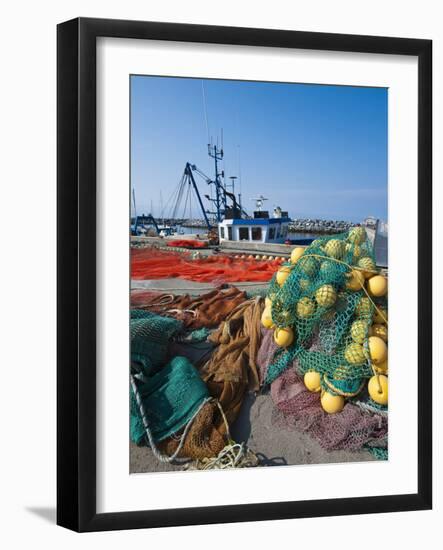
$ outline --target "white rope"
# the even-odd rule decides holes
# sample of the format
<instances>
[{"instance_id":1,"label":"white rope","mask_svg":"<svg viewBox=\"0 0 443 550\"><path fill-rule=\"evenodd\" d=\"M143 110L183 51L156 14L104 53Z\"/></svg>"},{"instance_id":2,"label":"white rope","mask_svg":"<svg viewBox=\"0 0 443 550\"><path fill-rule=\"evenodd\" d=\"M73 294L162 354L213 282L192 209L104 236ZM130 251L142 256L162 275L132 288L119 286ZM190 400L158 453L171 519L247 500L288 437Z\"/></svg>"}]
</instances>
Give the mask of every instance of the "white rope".
<instances>
[{"instance_id":1,"label":"white rope","mask_svg":"<svg viewBox=\"0 0 443 550\"><path fill-rule=\"evenodd\" d=\"M241 444L230 441L230 443L221 450L217 457L197 460L186 468L189 469L206 470L250 467L254 467L259 465L259 461L256 455L246 447L244 443Z\"/></svg>"}]
</instances>

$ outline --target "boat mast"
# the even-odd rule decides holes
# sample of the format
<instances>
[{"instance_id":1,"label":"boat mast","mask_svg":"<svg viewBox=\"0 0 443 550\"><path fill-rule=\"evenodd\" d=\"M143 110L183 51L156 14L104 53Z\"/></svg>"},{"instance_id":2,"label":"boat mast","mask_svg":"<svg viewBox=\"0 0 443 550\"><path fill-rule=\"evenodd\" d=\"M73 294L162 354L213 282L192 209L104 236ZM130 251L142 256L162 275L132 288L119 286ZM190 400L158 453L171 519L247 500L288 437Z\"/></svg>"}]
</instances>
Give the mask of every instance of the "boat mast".
<instances>
[{"instance_id":1,"label":"boat mast","mask_svg":"<svg viewBox=\"0 0 443 550\"><path fill-rule=\"evenodd\" d=\"M215 177L214 181L216 193L215 203L216 207L216 211L217 221L219 224L223 219L223 212L226 206L226 199L221 182L220 177L224 176L224 172L219 172L218 165L218 161L222 160L224 155L223 150L223 130L222 133L222 143L220 149L218 145L208 144L208 155L214 159L215 169Z\"/></svg>"}]
</instances>

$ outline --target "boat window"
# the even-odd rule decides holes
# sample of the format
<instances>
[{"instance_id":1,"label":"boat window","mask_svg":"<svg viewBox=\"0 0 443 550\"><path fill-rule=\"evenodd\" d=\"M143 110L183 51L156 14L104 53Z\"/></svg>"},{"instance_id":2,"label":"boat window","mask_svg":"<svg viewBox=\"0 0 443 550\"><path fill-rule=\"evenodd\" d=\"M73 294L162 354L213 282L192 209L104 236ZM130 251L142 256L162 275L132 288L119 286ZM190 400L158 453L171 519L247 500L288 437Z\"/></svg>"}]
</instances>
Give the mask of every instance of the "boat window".
<instances>
[{"instance_id":1,"label":"boat window","mask_svg":"<svg viewBox=\"0 0 443 550\"><path fill-rule=\"evenodd\" d=\"M275 237L275 229L274 227L270 227L269 232L269 239L274 239Z\"/></svg>"},{"instance_id":2,"label":"boat window","mask_svg":"<svg viewBox=\"0 0 443 550\"><path fill-rule=\"evenodd\" d=\"M249 240L249 228L245 227L240 227L239 230L239 240Z\"/></svg>"},{"instance_id":3,"label":"boat window","mask_svg":"<svg viewBox=\"0 0 443 550\"><path fill-rule=\"evenodd\" d=\"M225 232L224 227L221 227L220 230L220 234L222 239L225 238Z\"/></svg>"},{"instance_id":4,"label":"boat window","mask_svg":"<svg viewBox=\"0 0 443 550\"><path fill-rule=\"evenodd\" d=\"M228 226L228 240L232 240L232 226Z\"/></svg>"},{"instance_id":5,"label":"boat window","mask_svg":"<svg viewBox=\"0 0 443 550\"><path fill-rule=\"evenodd\" d=\"M261 241L262 239L262 228L260 227L253 227L251 233L252 231L252 240L257 240Z\"/></svg>"}]
</instances>

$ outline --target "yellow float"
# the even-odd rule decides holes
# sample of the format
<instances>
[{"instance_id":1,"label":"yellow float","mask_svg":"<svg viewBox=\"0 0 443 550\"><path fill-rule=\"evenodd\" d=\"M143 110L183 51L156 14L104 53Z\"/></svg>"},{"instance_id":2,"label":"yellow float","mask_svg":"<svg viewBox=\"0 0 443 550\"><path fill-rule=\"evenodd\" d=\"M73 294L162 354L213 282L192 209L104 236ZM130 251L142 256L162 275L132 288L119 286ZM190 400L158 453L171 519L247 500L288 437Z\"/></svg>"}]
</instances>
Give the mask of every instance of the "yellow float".
<instances>
[{"instance_id":1,"label":"yellow float","mask_svg":"<svg viewBox=\"0 0 443 550\"><path fill-rule=\"evenodd\" d=\"M274 332L274 340L277 345L281 347L289 347L293 343L294 339L294 334L293 330L289 327L283 328L276 328Z\"/></svg>"},{"instance_id":2,"label":"yellow float","mask_svg":"<svg viewBox=\"0 0 443 550\"><path fill-rule=\"evenodd\" d=\"M368 279L367 284L367 289L370 294L375 297L382 297L386 295L387 291L387 278L381 275L376 275Z\"/></svg>"},{"instance_id":3,"label":"yellow float","mask_svg":"<svg viewBox=\"0 0 443 550\"><path fill-rule=\"evenodd\" d=\"M377 336L383 340L385 342L389 341L388 340L388 331L386 325L382 324L373 324L370 328L369 332L370 336Z\"/></svg>"},{"instance_id":4,"label":"yellow float","mask_svg":"<svg viewBox=\"0 0 443 550\"><path fill-rule=\"evenodd\" d=\"M368 342L369 354L372 362L376 364L376 365L382 363L386 360L387 356L387 346L383 339L377 336L369 336Z\"/></svg>"},{"instance_id":5,"label":"yellow float","mask_svg":"<svg viewBox=\"0 0 443 550\"><path fill-rule=\"evenodd\" d=\"M355 227L349 230L348 237L347 235L347 240L351 243L357 245L363 243L366 239L366 232L364 228L360 226L361 227Z\"/></svg>"},{"instance_id":6,"label":"yellow float","mask_svg":"<svg viewBox=\"0 0 443 550\"><path fill-rule=\"evenodd\" d=\"M315 310L315 304L313 300L312 300L308 297L302 297L298 302L296 308L296 310L298 317L303 318L307 318L313 315L313 314Z\"/></svg>"},{"instance_id":7,"label":"yellow float","mask_svg":"<svg viewBox=\"0 0 443 550\"><path fill-rule=\"evenodd\" d=\"M368 323L364 320L357 320L352 323L350 331L351 337L354 342L359 344L363 344L367 334L368 329L367 328Z\"/></svg>"},{"instance_id":8,"label":"yellow float","mask_svg":"<svg viewBox=\"0 0 443 550\"><path fill-rule=\"evenodd\" d=\"M321 389L321 379L320 374L314 371L309 371L311 372L307 372L304 376L304 383L307 389L312 392L319 392Z\"/></svg>"},{"instance_id":9,"label":"yellow float","mask_svg":"<svg viewBox=\"0 0 443 550\"><path fill-rule=\"evenodd\" d=\"M315 275L318 268L318 264L317 260L313 257L307 257L300 259L298 263L302 272L307 276L309 277L313 277Z\"/></svg>"},{"instance_id":10,"label":"yellow float","mask_svg":"<svg viewBox=\"0 0 443 550\"><path fill-rule=\"evenodd\" d=\"M262 313L261 320L262 325L266 328L268 328L268 329L273 327L273 322L272 318L271 309L268 305L267 307L265 307Z\"/></svg>"},{"instance_id":11,"label":"yellow float","mask_svg":"<svg viewBox=\"0 0 443 550\"><path fill-rule=\"evenodd\" d=\"M268 296L266 296L265 299L265 307L271 307L272 305L272 301L270 297Z\"/></svg>"},{"instance_id":12,"label":"yellow float","mask_svg":"<svg viewBox=\"0 0 443 550\"><path fill-rule=\"evenodd\" d=\"M347 274L347 277L346 288L353 291L359 291L363 287L365 279L363 273L357 270L353 270Z\"/></svg>"},{"instance_id":13,"label":"yellow float","mask_svg":"<svg viewBox=\"0 0 443 550\"><path fill-rule=\"evenodd\" d=\"M371 377L368 383L368 391L370 396L373 401L381 405L388 405L388 380L387 376L381 374Z\"/></svg>"},{"instance_id":14,"label":"yellow float","mask_svg":"<svg viewBox=\"0 0 443 550\"><path fill-rule=\"evenodd\" d=\"M329 284L325 284L318 288L315 294L315 299L318 304L323 307L330 307L336 302L337 296L336 292L333 286Z\"/></svg>"},{"instance_id":15,"label":"yellow float","mask_svg":"<svg viewBox=\"0 0 443 550\"><path fill-rule=\"evenodd\" d=\"M366 358L364 352L363 346L359 344L354 342L347 346L345 350L344 356L347 362L354 365L360 365L366 362Z\"/></svg>"},{"instance_id":16,"label":"yellow float","mask_svg":"<svg viewBox=\"0 0 443 550\"><path fill-rule=\"evenodd\" d=\"M292 264L295 264L303 254L305 250L303 247L297 247L293 249L291 253L290 260Z\"/></svg>"},{"instance_id":17,"label":"yellow float","mask_svg":"<svg viewBox=\"0 0 443 550\"><path fill-rule=\"evenodd\" d=\"M376 267L374 262L371 257L365 256L358 260L358 267L360 267L363 271L365 278L369 278L373 276L376 269Z\"/></svg>"},{"instance_id":18,"label":"yellow float","mask_svg":"<svg viewBox=\"0 0 443 550\"><path fill-rule=\"evenodd\" d=\"M302 291L306 291L309 287L310 285L310 281L307 279L299 279L299 286Z\"/></svg>"},{"instance_id":19,"label":"yellow float","mask_svg":"<svg viewBox=\"0 0 443 550\"><path fill-rule=\"evenodd\" d=\"M325 244L324 249L326 254L331 257L337 259L342 259L345 249L345 243L338 239L331 239Z\"/></svg>"},{"instance_id":20,"label":"yellow float","mask_svg":"<svg viewBox=\"0 0 443 550\"><path fill-rule=\"evenodd\" d=\"M326 391L321 395L321 405L324 411L330 414L334 414L340 412L344 407L345 402L343 396L334 395Z\"/></svg>"},{"instance_id":21,"label":"yellow float","mask_svg":"<svg viewBox=\"0 0 443 550\"><path fill-rule=\"evenodd\" d=\"M361 255L362 251L360 246L355 244L353 252L353 257L354 261L358 259Z\"/></svg>"},{"instance_id":22,"label":"yellow float","mask_svg":"<svg viewBox=\"0 0 443 550\"><path fill-rule=\"evenodd\" d=\"M277 271L276 280L279 285L282 286L291 272L291 270L289 266L283 266Z\"/></svg>"},{"instance_id":23,"label":"yellow float","mask_svg":"<svg viewBox=\"0 0 443 550\"><path fill-rule=\"evenodd\" d=\"M372 310L372 306L371 302L368 297L364 296L363 295L359 301L356 306L355 311L356 316L359 317L369 318L371 314Z\"/></svg>"}]
</instances>

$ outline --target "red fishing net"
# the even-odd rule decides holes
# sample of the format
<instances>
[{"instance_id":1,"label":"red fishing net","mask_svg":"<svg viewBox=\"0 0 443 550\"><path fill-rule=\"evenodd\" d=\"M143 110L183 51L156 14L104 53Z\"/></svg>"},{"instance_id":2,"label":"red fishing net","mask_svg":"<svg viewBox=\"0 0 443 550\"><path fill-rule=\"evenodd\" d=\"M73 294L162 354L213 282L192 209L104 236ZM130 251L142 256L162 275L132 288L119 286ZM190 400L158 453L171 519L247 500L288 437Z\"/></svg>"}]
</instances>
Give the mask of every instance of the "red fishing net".
<instances>
[{"instance_id":1,"label":"red fishing net","mask_svg":"<svg viewBox=\"0 0 443 550\"><path fill-rule=\"evenodd\" d=\"M365 444L386 438L388 429L386 416L365 413L355 404L348 402L340 413L329 415L322 410L320 403L320 394L309 392L306 388L301 377L296 373L297 359L292 366L285 370L271 385L271 395L276 408L273 420L278 425L307 432L315 438L325 450L347 450L352 451L361 449ZM262 329L262 342L257 359L261 381L265 380L267 367L272 361L273 355L278 348L274 342L271 330Z\"/></svg>"},{"instance_id":2,"label":"red fishing net","mask_svg":"<svg viewBox=\"0 0 443 550\"><path fill-rule=\"evenodd\" d=\"M217 284L225 282L265 282L270 281L274 273L281 263L281 259L271 260L256 260L251 257L242 259L223 254L194 258L188 253L178 253L151 248L131 249L131 278L139 280L148 279L179 278L199 282L205 282Z\"/></svg>"}]
</instances>

